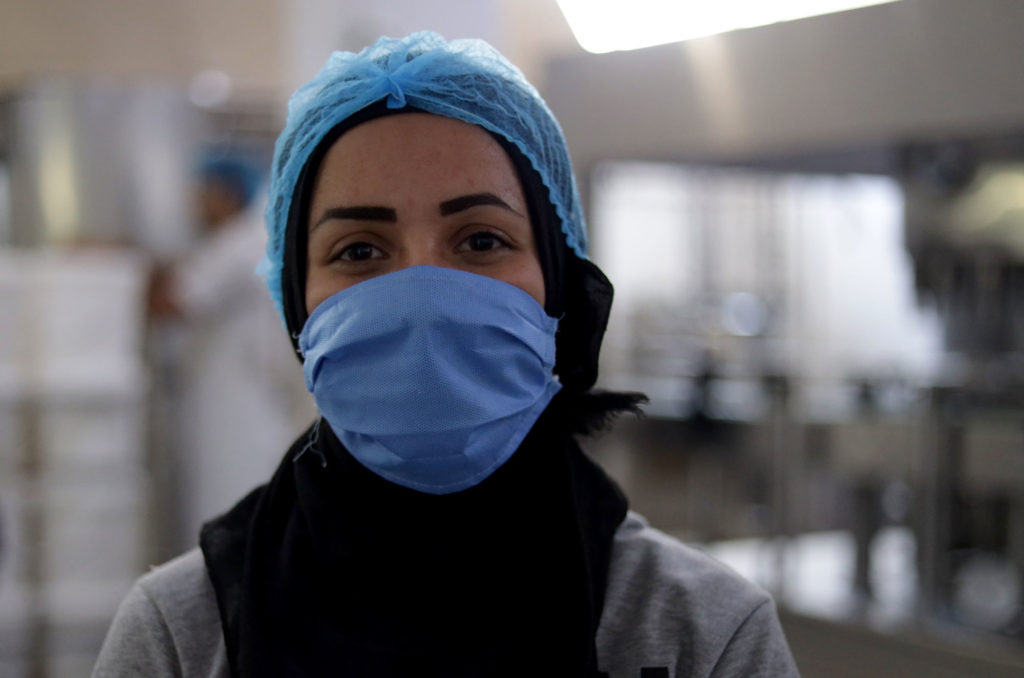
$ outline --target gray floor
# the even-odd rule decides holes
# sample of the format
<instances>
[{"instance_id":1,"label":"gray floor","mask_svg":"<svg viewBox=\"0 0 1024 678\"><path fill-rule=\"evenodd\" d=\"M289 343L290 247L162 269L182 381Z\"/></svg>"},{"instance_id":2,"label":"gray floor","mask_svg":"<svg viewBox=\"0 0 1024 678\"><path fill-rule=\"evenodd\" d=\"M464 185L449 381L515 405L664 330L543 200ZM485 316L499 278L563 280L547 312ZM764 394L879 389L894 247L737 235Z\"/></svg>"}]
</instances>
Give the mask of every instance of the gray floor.
<instances>
[{"instance_id":1,"label":"gray floor","mask_svg":"<svg viewBox=\"0 0 1024 678\"><path fill-rule=\"evenodd\" d=\"M802 535L785 543L748 539L708 544L702 548L743 574L775 592L786 634L804 678L864 678L907 677L948 678L1024 676L1024 644L960 626L922 625L914 616L916 583L913 537L903 528L886 528L874 542L872 579L875 595L871 601L855 594L852 587L853 537L841 531Z\"/></svg>"},{"instance_id":2,"label":"gray floor","mask_svg":"<svg viewBox=\"0 0 1024 678\"><path fill-rule=\"evenodd\" d=\"M1021 678L1024 674L1024 650L988 639L941 638L935 635L911 631L884 633L856 624L839 622L783 612L782 622L803 678Z\"/></svg>"}]
</instances>

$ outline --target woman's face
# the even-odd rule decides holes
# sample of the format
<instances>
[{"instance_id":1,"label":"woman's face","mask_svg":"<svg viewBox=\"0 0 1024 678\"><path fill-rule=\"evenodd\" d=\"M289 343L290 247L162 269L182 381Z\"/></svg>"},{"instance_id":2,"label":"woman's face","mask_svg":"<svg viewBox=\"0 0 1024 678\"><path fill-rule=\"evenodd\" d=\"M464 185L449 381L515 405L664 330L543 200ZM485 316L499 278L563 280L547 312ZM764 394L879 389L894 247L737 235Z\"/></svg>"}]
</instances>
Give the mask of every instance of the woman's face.
<instances>
[{"instance_id":1,"label":"woman's face","mask_svg":"<svg viewBox=\"0 0 1024 678\"><path fill-rule=\"evenodd\" d=\"M373 119L346 132L327 152L318 173L309 209L308 270L305 297L308 314L328 296L361 281L415 265L430 265L457 269L498 279L521 288L543 306L545 298L544 284L524 195L512 163L500 146L482 128L454 119L422 113L410 113Z\"/></svg>"}]
</instances>

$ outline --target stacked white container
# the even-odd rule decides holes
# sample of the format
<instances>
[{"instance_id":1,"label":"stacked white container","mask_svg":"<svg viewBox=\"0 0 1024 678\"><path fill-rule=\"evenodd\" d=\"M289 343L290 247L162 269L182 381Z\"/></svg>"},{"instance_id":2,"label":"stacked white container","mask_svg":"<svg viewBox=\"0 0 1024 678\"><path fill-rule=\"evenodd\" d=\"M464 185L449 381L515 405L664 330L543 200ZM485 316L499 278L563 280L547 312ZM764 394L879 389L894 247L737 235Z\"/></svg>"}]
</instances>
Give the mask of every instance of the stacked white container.
<instances>
[{"instance_id":1,"label":"stacked white container","mask_svg":"<svg viewBox=\"0 0 1024 678\"><path fill-rule=\"evenodd\" d=\"M27 672L27 651L30 645L30 620L33 615L29 584L30 542L25 529L30 521L25 509L27 489L24 473L26 469L25 430L25 395L27 382L23 328L29 311L26 301L25 262L12 252L0 250L0 676L22 676Z\"/></svg>"},{"instance_id":2,"label":"stacked white container","mask_svg":"<svg viewBox=\"0 0 1024 678\"><path fill-rule=\"evenodd\" d=\"M148 490L146 447L147 383L142 355L145 263L137 255L120 250L75 250L5 253L0 268L0 313L6 313L14 322L3 322L4 341L11 339L11 380L9 414L15 430L4 441L0 495L11 536L6 542L8 554L0 578L0 611L10 599L10 613L0 612L0 622L22 637L20 656L10 670L0 662L0 675L17 676L16 669L53 676L88 675L104 631L118 603L144 565Z\"/></svg>"}]
</instances>

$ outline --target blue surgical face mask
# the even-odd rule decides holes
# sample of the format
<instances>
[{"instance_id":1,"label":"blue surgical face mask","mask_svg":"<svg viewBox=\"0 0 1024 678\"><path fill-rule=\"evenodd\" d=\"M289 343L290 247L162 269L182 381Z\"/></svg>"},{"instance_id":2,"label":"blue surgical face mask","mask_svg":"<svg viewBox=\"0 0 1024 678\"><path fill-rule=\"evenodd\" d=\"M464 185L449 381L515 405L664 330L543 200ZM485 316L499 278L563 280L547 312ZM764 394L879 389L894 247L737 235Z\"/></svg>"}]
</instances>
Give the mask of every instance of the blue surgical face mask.
<instances>
[{"instance_id":1,"label":"blue surgical face mask","mask_svg":"<svg viewBox=\"0 0 1024 678\"><path fill-rule=\"evenodd\" d=\"M455 493L482 482L512 455L560 386L553 375L556 323L527 292L502 281L457 270L418 265L362 282L326 298L310 315L299 338L307 386L332 430L356 459L377 474L400 485L431 494Z\"/></svg>"}]
</instances>

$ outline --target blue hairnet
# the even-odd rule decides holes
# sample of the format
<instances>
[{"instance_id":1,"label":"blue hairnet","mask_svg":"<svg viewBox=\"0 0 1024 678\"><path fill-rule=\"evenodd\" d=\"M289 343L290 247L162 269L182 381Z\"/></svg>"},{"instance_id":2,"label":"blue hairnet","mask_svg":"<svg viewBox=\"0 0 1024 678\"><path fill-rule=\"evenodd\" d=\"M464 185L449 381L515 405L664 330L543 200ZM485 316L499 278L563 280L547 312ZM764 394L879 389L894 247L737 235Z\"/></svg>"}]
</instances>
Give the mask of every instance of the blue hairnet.
<instances>
[{"instance_id":1,"label":"blue hairnet","mask_svg":"<svg viewBox=\"0 0 1024 678\"><path fill-rule=\"evenodd\" d=\"M248 205L254 197L260 184L260 173L255 163L239 157L221 155L207 154L202 157L199 163L198 174L203 180L219 182L235 193L244 207Z\"/></svg>"},{"instance_id":2,"label":"blue hairnet","mask_svg":"<svg viewBox=\"0 0 1024 678\"><path fill-rule=\"evenodd\" d=\"M388 109L410 105L424 111L476 124L505 138L524 153L548 190L568 245L580 259L585 259L587 246L585 222L566 144L559 124L535 88L528 83L520 71L484 40L455 40L448 43L437 33L423 31L398 39L384 37L358 53L334 52L316 77L299 89L290 99L286 125L275 146L266 219L268 234L267 254L261 267L274 302L283 318L282 275L286 226L296 184L308 157L331 129L367 106L386 98Z\"/></svg>"}]
</instances>

